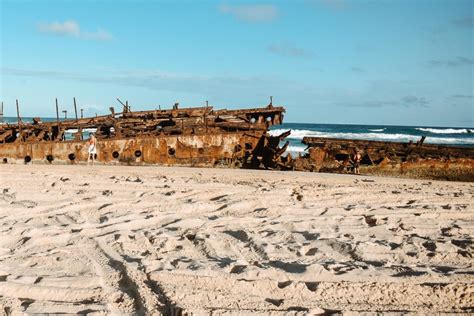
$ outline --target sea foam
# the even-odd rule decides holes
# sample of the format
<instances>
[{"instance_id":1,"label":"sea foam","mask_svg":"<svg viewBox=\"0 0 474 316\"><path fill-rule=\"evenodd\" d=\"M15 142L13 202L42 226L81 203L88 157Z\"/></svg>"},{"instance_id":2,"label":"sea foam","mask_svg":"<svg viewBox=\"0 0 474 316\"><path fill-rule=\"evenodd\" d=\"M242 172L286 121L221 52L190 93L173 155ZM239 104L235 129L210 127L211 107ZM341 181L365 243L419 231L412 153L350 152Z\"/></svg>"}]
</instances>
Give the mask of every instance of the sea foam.
<instances>
[{"instance_id":1,"label":"sea foam","mask_svg":"<svg viewBox=\"0 0 474 316\"><path fill-rule=\"evenodd\" d=\"M397 133L389 134L391 133L355 133L331 132L333 133L310 130L291 129L291 134L287 139L301 140L305 137L315 137L332 138L347 139L370 140L393 141L406 142L413 141L415 142L420 140L421 136ZM457 144L474 145L474 138L470 138L464 137L465 138L443 137L430 137L428 136L425 141L426 143L445 144ZM289 129L277 129L269 131L269 133L274 136L278 135L288 130Z\"/></svg>"},{"instance_id":2,"label":"sea foam","mask_svg":"<svg viewBox=\"0 0 474 316\"><path fill-rule=\"evenodd\" d=\"M415 129L420 131L432 133L437 134L461 134L468 133L468 129L458 129L448 128L444 129L434 128L415 128Z\"/></svg>"}]
</instances>

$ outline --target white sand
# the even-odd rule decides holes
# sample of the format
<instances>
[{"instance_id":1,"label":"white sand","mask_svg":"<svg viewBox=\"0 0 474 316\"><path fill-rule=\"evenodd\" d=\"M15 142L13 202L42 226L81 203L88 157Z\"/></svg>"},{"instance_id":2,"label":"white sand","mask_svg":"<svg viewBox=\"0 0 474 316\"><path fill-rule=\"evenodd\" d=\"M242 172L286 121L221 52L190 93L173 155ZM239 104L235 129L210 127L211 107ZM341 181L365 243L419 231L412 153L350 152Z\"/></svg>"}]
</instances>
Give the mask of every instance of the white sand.
<instances>
[{"instance_id":1,"label":"white sand","mask_svg":"<svg viewBox=\"0 0 474 316\"><path fill-rule=\"evenodd\" d=\"M474 226L474 184L305 173L185 168L21 165L0 165L0 312L55 313L130 314L136 311L148 314L169 313L182 310L196 314L315 314L334 311L353 311L474 312L473 236Z\"/></svg>"}]
</instances>

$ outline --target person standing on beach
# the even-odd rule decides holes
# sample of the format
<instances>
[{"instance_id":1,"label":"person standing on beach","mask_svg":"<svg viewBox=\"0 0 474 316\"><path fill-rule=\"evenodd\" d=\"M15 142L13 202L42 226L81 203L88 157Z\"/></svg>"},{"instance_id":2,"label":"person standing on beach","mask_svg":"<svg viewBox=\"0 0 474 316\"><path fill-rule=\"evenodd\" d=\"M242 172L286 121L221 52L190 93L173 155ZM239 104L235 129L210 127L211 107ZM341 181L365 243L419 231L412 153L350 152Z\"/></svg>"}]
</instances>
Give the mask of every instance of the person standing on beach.
<instances>
[{"instance_id":1,"label":"person standing on beach","mask_svg":"<svg viewBox=\"0 0 474 316\"><path fill-rule=\"evenodd\" d=\"M355 174L360 174L360 163L362 158L360 153L359 152L357 148L354 148L353 153L353 169Z\"/></svg>"},{"instance_id":2,"label":"person standing on beach","mask_svg":"<svg viewBox=\"0 0 474 316\"><path fill-rule=\"evenodd\" d=\"M88 151L88 157L87 164L88 166L91 159L92 159L92 165L94 165L96 153L97 153L97 140L94 134L92 132L90 135Z\"/></svg>"}]
</instances>

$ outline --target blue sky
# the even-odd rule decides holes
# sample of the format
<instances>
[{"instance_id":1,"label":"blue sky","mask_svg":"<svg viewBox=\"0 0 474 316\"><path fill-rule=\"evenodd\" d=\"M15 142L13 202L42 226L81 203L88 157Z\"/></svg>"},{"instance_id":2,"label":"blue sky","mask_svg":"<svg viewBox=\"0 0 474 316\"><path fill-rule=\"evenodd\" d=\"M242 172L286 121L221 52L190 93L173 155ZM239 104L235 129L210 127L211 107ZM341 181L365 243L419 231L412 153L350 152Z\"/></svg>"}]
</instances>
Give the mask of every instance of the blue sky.
<instances>
[{"instance_id":1,"label":"blue sky","mask_svg":"<svg viewBox=\"0 0 474 316\"><path fill-rule=\"evenodd\" d=\"M298 0L256 2L252 1L143 1L108 0L94 1L0 0L1 27L0 84L0 100L4 102L6 115L15 116L15 99L19 98L22 116L55 116L54 98L58 98L61 109L73 110L72 98L76 97L86 114L107 113L110 106L121 108L115 97L130 101L133 110L171 107L175 101L183 106L201 106L207 101L218 108L258 107L268 104L268 96L274 96L274 103L287 107L286 122L453 126L474 127L473 48L474 14L473 1L451 0Z\"/></svg>"}]
</instances>

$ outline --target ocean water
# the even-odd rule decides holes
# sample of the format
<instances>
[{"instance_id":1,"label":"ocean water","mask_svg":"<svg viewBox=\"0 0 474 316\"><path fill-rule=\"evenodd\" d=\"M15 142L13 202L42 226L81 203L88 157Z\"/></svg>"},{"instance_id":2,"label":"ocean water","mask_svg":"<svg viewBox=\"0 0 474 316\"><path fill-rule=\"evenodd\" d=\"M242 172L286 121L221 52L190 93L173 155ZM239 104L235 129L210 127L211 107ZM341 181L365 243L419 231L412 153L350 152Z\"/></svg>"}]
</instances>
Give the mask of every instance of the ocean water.
<instances>
[{"instance_id":1,"label":"ocean water","mask_svg":"<svg viewBox=\"0 0 474 316\"><path fill-rule=\"evenodd\" d=\"M290 123L284 123L284 124L272 127L270 131L271 135L278 135L291 129L291 134L287 139L290 143L288 151L295 153L304 152L306 147L301 142L304 136L368 140L395 141L401 142L418 141L422 136L426 136L425 143L459 146L474 147L474 127L459 128L457 127L432 127L410 126L359 125L327 124L312 124ZM17 119L13 117L5 117L3 122L12 123L16 123ZM43 121L55 121L55 118L42 118ZM23 118L23 122L31 122L31 118ZM470 134L468 130L473 132Z\"/></svg>"},{"instance_id":2,"label":"ocean water","mask_svg":"<svg viewBox=\"0 0 474 316\"><path fill-rule=\"evenodd\" d=\"M406 126L363 125L322 124L285 123L277 126L272 126L270 133L273 135L277 135L289 130L291 130L291 134L287 139L290 143L288 151L295 153L304 152L306 147L301 142L304 136L347 139L370 140L401 142L418 141L422 136L426 136L425 143L459 146L474 147L474 128L470 127L463 128L445 127L428 127ZM468 130L473 132L469 134Z\"/></svg>"}]
</instances>

